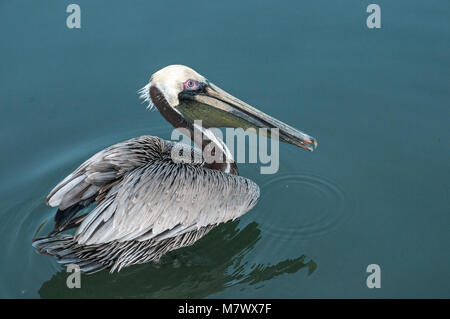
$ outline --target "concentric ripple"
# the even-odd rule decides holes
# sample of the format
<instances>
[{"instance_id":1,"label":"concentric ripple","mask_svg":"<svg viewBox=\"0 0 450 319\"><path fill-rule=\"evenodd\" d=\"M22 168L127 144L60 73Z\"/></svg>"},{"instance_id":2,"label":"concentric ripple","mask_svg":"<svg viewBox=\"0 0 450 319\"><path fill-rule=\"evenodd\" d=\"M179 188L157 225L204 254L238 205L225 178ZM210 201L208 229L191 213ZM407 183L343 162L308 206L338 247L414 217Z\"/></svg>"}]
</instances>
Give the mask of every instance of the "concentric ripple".
<instances>
[{"instance_id":1,"label":"concentric ripple","mask_svg":"<svg viewBox=\"0 0 450 319\"><path fill-rule=\"evenodd\" d=\"M259 205L264 210L257 213L262 214L260 221L260 226L262 230L274 236L288 239L293 238L308 238L324 235L333 231L350 215L350 210L346 196L338 185L322 177L308 174L300 174L296 175L277 175L261 186L261 197Z\"/></svg>"}]
</instances>

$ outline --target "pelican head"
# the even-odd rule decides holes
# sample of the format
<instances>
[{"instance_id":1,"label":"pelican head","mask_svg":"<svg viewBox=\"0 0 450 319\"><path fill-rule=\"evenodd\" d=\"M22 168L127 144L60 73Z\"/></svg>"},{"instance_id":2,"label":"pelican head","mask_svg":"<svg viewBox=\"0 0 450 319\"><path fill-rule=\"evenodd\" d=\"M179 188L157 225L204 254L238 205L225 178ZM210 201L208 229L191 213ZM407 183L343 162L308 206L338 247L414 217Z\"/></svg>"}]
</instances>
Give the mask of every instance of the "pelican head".
<instances>
[{"instance_id":1,"label":"pelican head","mask_svg":"<svg viewBox=\"0 0 450 319\"><path fill-rule=\"evenodd\" d=\"M224 91L190 68L182 65L170 65L153 74L148 84L140 90L141 97L149 103L149 107L156 106L165 118L175 126L182 120L192 123L196 120L202 120L203 127L229 127L246 129L253 128L261 134L270 136L270 132L261 133L260 128L272 129L270 128L279 128L279 140L312 151L317 147L317 141L312 137L258 110ZM177 116L182 117L178 121L173 119Z\"/></svg>"}]
</instances>

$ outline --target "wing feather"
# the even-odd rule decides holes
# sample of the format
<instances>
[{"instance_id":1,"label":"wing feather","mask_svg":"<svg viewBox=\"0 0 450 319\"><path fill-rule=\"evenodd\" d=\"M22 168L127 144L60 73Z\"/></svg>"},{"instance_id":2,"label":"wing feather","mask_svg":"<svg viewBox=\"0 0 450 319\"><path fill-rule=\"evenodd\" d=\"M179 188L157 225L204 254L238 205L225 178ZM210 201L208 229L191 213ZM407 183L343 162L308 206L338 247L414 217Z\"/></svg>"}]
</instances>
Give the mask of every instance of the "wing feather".
<instances>
[{"instance_id":1,"label":"wing feather","mask_svg":"<svg viewBox=\"0 0 450 319\"><path fill-rule=\"evenodd\" d=\"M100 244L115 241L123 242L132 240L145 241L150 239L163 240L174 237L205 227L235 219L251 209L257 202L259 195L259 188L255 183L245 178L205 168L201 164L175 163L170 159L170 151L174 144L152 136L141 136L114 145L99 152L86 161L54 188L47 197L47 204L60 207L58 211L96 201L98 205L83 219L75 234L75 240L80 244Z\"/></svg>"},{"instance_id":2,"label":"wing feather","mask_svg":"<svg viewBox=\"0 0 450 319\"><path fill-rule=\"evenodd\" d=\"M163 152L165 147L164 141L157 137L149 136L141 136L111 146L95 154L81 165L54 188L47 197L46 203L53 207L59 206L59 210L63 210L73 205L91 198L92 199L99 194L100 191L106 192L111 186L125 175L135 169L146 165L153 160L158 160Z\"/></svg>"},{"instance_id":3,"label":"wing feather","mask_svg":"<svg viewBox=\"0 0 450 319\"><path fill-rule=\"evenodd\" d=\"M135 170L124 176L121 182L113 187L105 200L93 210L76 231L75 238L79 244L99 244L113 241L146 240L151 238L160 239L166 239L192 230L233 220L250 210L257 202L259 195L259 188L255 183L245 178L198 166L186 164L179 164L168 162L155 162Z\"/></svg>"}]
</instances>

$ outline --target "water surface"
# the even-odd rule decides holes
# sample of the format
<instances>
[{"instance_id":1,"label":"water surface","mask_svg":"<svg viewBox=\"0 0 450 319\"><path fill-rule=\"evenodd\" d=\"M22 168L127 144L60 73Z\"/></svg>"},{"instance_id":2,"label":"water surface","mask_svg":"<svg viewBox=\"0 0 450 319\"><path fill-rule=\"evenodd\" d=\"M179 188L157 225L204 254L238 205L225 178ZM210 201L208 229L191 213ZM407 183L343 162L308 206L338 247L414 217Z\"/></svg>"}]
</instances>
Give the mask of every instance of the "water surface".
<instances>
[{"instance_id":1,"label":"water surface","mask_svg":"<svg viewBox=\"0 0 450 319\"><path fill-rule=\"evenodd\" d=\"M0 241L3 247L0 262L0 296L34 298L69 297L270 297L293 298L328 297L450 297L450 148L449 103L450 3L446 1L376 1L382 7L382 29L370 31L365 25L367 1L234 1L132 1L84 1L77 1L82 10L82 29L70 31L65 25L67 1L4 1L0 3L0 111ZM170 254L159 263L134 266L112 275L107 272L82 277L82 289L68 289L65 284L67 274L54 259L35 254L30 243L40 225L47 220L41 232L50 231L55 208L45 207L45 198L52 187L92 154L114 143L146 133L169 139L171 128L157 112L147 112L135 93L157 69L175 63L191 66L222 88L275 117L318 138L318 151L310 153L288 145L280 145L280 171L274 175L260 175L258 164L240 164L240 173L261 185L261 202L242 218L218 227L195 245ZM366 288L366 266L379 263L382 273L382 289Z\"/></svg>"}]
</instances>

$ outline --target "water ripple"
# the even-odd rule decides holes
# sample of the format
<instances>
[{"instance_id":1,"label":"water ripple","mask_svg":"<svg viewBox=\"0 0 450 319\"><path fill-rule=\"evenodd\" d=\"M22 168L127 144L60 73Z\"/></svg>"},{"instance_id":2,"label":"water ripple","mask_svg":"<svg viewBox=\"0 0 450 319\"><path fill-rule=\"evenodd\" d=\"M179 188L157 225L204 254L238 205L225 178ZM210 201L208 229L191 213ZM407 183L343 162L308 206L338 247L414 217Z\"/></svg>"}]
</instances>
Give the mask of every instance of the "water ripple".
<instances>
[{"instance_id":1,"label":"water ripple","mask_svg":"<svg viewBox=\"0 0 450 319\"><path fill-rule=\"evenodd\" d=\"M278 175L263 184L261 188L261 195L260 206L264 207L261 218L260 225L262 230L274 236L287 239L296 238L305 239L318 236L322 236L331 232L337 228L349 217L350 211L348 200L341 188L337 184L319 176L305 173L301 174ZM296 210L295 214L292 212L292 196L295 196ZM285 207L284 203L290 204Z\"/></svg>"}]
</instances>

